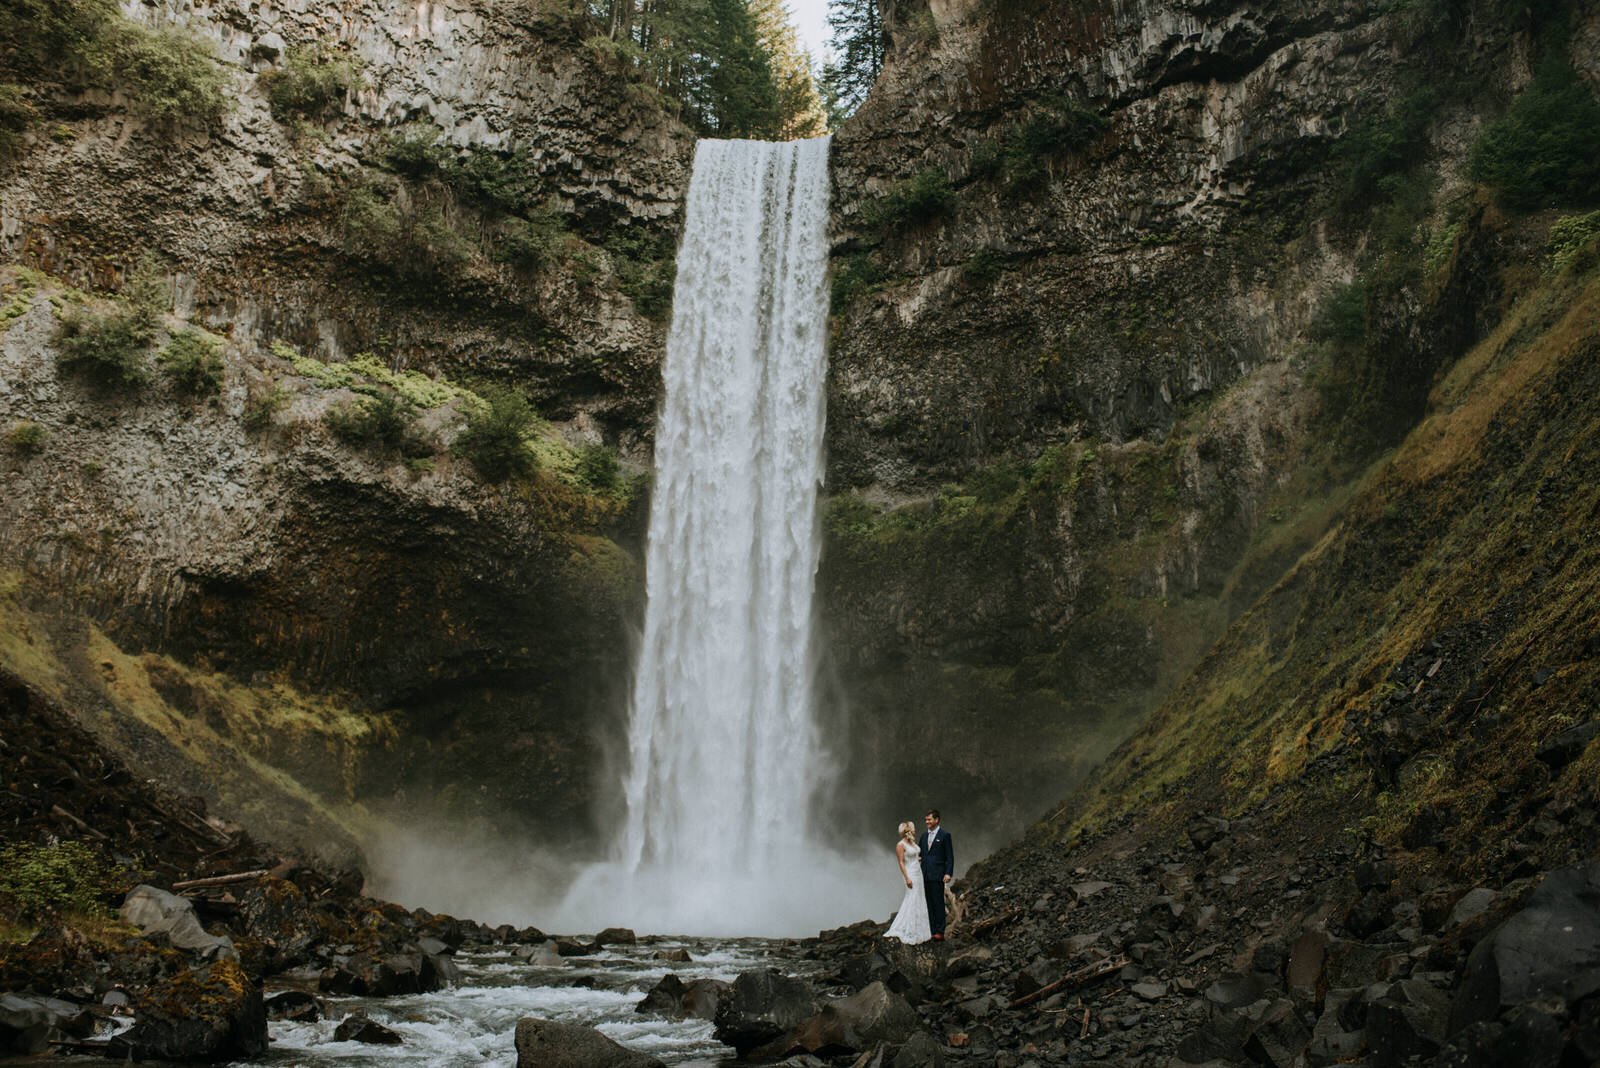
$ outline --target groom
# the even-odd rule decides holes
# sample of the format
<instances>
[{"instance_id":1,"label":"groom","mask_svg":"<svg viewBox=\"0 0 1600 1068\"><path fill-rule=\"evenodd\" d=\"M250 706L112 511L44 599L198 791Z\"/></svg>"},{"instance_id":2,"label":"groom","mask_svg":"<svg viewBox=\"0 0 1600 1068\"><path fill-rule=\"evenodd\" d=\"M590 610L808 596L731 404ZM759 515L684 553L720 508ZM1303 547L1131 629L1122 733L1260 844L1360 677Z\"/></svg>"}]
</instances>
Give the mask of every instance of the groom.
<instances>
[{"instance_id":1,"label":"groom","mask_svg":"<svg viewBox=\"0 0 1600 1068\"><path fill-rule=\"evenodd\" d=\"M946 922L944 887L952 880L954 869L953 843L950 834L940 827L940 816L937 810L928 810L924 819L927 830L921 841L921 866L930 927L933 941L943 941Z\"/></svg>"}]
</instances>

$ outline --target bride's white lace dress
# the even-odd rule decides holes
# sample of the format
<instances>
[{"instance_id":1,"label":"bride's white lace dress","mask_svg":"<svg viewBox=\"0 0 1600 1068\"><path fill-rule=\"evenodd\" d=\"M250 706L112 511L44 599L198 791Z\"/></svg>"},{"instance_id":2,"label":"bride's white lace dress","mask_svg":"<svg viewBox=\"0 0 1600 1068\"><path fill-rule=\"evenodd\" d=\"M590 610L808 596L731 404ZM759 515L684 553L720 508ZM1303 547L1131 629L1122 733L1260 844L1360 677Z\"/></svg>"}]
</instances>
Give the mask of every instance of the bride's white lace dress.
<instances>
[{"instance_id":1,"label":"bride's white lace dress","mask_svg":"<svg viewBox=\"0 0 1600 1068\"><path fill-rule=\"evenodd\" d=\"M906 843L904 855L904 867L913 886L907 889L897 914L885 937L897 939L907 944L919 944L930 940L931 932L920 862L920 848L912 843Z\"/></svg>"}]
</instances>

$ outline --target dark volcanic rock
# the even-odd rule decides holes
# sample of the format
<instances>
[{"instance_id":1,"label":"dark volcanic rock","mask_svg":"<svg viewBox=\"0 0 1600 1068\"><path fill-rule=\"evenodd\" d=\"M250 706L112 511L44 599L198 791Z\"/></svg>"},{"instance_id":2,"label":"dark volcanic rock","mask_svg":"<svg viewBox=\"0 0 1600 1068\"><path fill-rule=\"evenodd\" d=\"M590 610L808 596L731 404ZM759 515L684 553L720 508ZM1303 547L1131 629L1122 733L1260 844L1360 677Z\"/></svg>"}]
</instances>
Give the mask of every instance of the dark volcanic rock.
<instances>
[{"instance_id":1,"label":"dark volcanic rock","mask_svg":"<svg viewBox=\"0 0 1600 1068\"><path fill-rule=\"evenodd\" d=\"M634 945L638 941L634 931L626 928L615 927L603 930L595 936L595 946L600 947L611 945Z\"/></svg>"},{"instance_id":2,"label":"dark volcanic rock","mask_svg":"<svg viewBox=\"0 0 1600 1068\"><path fill-rule=\"evenodd\" d=\"M1454 1034L1477 1022L1492 1022L1506 1008L1544 998L1556 998L1569 1005L1600 991L1600 860L1553 871L1529 897L1525 907L1479 942L1472 952L1450 1013L1449 1030Z\"/></svg>"},{"instance_id":3,"label":"dark volcanic rock","mask_svg":"<svg viewBox=\"0 0 1600 1068\"><path fill-rule=\"evenodd\" d=\"M299 1022L314 1022L320 1019L322 1015L320 1002L311 994L296 990L289 990L275 994L265 999L265 1010L269 1020L287 1020Z\"/></svg>"},{"instance_id":4,"label":"dark volcanic rock","mask_svg":"<svg viewBox=\"0 0 1600 1068\"><path fill-rule=\"evenodd\" d=\"M664 1068L663 1063L657 1059L621 1046L593 1028L539 1019L525 1018L518 1022L515 1034L515 1046L517 1053L517 1068Z\"/></svg>"},{"instance_id":5,"label":"dark volcanic rock","mask_svg":"<svg viewBox=\"0 0 1600 1068\"><path fill-rule=\"evenodd\" d=\"M267 1017L261 992L235 960L225 958L201 969L185 972L155 987L138 1003L135 1026L114 1040L108 1054L137 1060L222 1061L257 1058L267 1050Z\"/></svg>"},{"instance_id":6,"label":"dark volcanic rock","mask_svg":"<svg viewBox=\"0 0 1600 1068\"><path fill-rule=\"evenodd\" d=\"M1576 759L1596 738L1600 738L1600 719L1591 721L1561 731L1544 742L1536 753L1537 758L1551 768L1552 772L1557 772Z\"/></svg>"},{"instance_id":7,"label":"dark volcanic rock","mask_svg":"<svg viewBox=\"0 0 1600 1068\"><path fill-rule=\"evenodd\" d=\"M775 971L744 973L737 978L717 1009L715 1017L715 1035L718 1040L735 1048L742 1056L791 1032L817 1013L817 1002L809 985L802 980L784 976Z\"/></svg>"},{"instance_id":8,"label":"dark volcanic rock","mask_svg":"<svg viewBox=\"0 0 1600 1068\"><path fill-rule=\"evenodd\" d=\"M671 1019L690 1017L713 1021L721 1001L731 987L729 983L713 979L698 979L685 983L674 974L668 973L648 993L636 1008L637 1012L661 1015Z\"/></svg>"},{"instance_id":9,"label":"dark volcanic rock","mask_svg":"<svg viewBox=\"0 0 1600 1068\"><path fill-rule=\"evenodd\" d=\"M363 1013L357 1012L345 1018L335 1029L334 1038L338 1041L351 1041L376 1045L400 1045L403 1041L400 1035L387 1027L372 1020Z\"/></svg>"},{"instance_id":10,"label":"dark volcanic rock","mask_svg":"<svg viewBox=\"0 0 1600 1068\"><path fill-rule=\"evenodd\" d=\"M759 1050L756 1056L774 1058L801 1052L824 1056L869 1051L881 1043L899 1045L920 1029L920 1020L908 1002L892 992L883 983L873 983L861 991L847 998L825 1004L819 1013L803 1023L793 1032Z\"/></svg>"},{"instance_id":11,"label":"dark volcanic rock","mask_svg":"<svg viewBox=\"0 0 1600 1068\"><path fill-rule=\"evenodd\" d=\"M56 998L28 997L11 994L0 995L0 1054L32 1055L47 1052L52 1035L62 1034L83 1037L92 1033L94 1025L92 1014L81 1006Z\"/></svg>"}]
</instances>

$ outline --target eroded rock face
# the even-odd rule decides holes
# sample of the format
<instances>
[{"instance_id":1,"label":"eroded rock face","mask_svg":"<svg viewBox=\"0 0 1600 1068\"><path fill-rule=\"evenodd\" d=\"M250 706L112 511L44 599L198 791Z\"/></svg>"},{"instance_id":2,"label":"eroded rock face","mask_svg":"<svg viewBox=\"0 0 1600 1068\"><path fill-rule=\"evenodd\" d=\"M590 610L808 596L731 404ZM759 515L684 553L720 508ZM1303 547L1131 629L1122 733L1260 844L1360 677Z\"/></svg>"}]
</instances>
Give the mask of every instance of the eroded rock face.
<instances>
[{"instance_id":1,"label":"eroded rock face","mask_svg":"<svg viewBox=\"0 0 1600 1068\"><path fill-rule=\"evenodd\" d=\"M837 288L829 399L827 536L819 587L842 724L862 733L849 750L861 760L844 781L885 783L880 797L854 799L855 810L889 812L889 800L940 782L943 804L1016 827L1049 804L1150 710L1226 626L1328 529L1312 516L1340 487L1315 475L1318 398L1305 357L1309 324L1329 290L1353 277L1361 237L1319 220L1332 146L1410 75L1403 25L1369 5L1328 0L1273 4L1188 2L985 4L904 0L894 5L885 75L835 141L835 274L861 283ZM1492 229L1470 215L1438 306L1395 316L1395 349L1424 369L1471 343L1494 273L1479 261ZM1516 77L1515 44L1486 30L1466 48L1486 82ZM1447 187L1458 188L1463 113L1440 116L1439 149ZM919 209L892 207L917 176L933 179ZM1045 148L1012 153L1035 121Z\"/></svg>"},{"instance_id":2,"label":"eroded rock face","mask_svg":"<svg viewBox=\"0 0 1600 1068\"><path fill-rule=\"evenodd\" d=\"M692 136L657 107L637 100L581 46L581 26L539 13L537 5L416 4L370 0L330 18L321 5L293 0L267 8L241 2L134 7L130 16L179 27L212 47L229 75L231 106L213 129L152 130L98 94L78 102L70 139L34 137L23 165L0 182L0 251L80 282L106 285L150 252L176 267L171 292L179 312L228 329L237 338L284 339L330 358L371 350L404 365L512 373L554 414L601 413L616 430L643 431L653 410L663 331L610 285L581 285L566 271L545 271L533 282L516 280L503 266L480 266L442 285L407 286L341 247L339 208L326 193L382 156L386 140L402 130L459 151L491 155L517 152L536 175L535 200L550 199L570 227L595 239L607 233L674 231L687 185ZM356 65L360 83L309 136L298 136L268 108L267 79L295 57L318 49ZM473 225L470 213L453 221L464 232Z\"/></svg>"},{"instance_id":3,"label":"eroded rock face","mask_svg":"<svg viewBox=\"0 0 1600 1068\"><path fill-rule=\"evenodd\" d=\"M36 283L9 271L0 337L0 426L35 423L51 446L35 456L5 449L0 560L57 656L78 662L73 697L138 766L274 837L312 850L337 839L340 864L355 863L344 832L252 764L283 768L335 811L351 802L394 803L443 823L493 813L497 827L524 817L554 833L585 833L596 730L621 713L629 629L642 595L631 547L641 532L642 512L594 520L564 486L491 487L446 451L411 469L332 442L321 419L353 394L308 388L282 349L335 362L365 351L387 365L462 379L514 381L573 446L618 446L631 465L646 460L665 326L619 288L624 256L606 249L613 238L670 250L687 184L692 136L584 49L579 25L528 5L410 4L373 0L331 16L316 3L133 6L127 17L176 27L211 47L228 80L229 109L214 122L149 127L115 94L35 86L42 118L0 176L0 256L51 276ZM376 181L397 204L426 195L440 200L454 237L486 241L506 219L432 176L401 175L382 162L397 137L413 138L460 162L515 165L528 190L521 212L551 211L582 254L534 269L507 265L485 244L465 264L421 278L404 258L364 247L345 231L351 194ZM163 332L197 325L225 338L223 386L215 400L183 401L157 380L141 392L96 389L57 368L55 307L67 283L117 293L147 256L161 282ZM269 81L318 48L358 70L358 85L312 121L271 112ZM283 684L329 698L318 713L268 725ZM422 429L447 443L465 419L459 408L422 413ZM251 690L266 718L251 726L230 697Z\"/></svg>"}]
</instances>

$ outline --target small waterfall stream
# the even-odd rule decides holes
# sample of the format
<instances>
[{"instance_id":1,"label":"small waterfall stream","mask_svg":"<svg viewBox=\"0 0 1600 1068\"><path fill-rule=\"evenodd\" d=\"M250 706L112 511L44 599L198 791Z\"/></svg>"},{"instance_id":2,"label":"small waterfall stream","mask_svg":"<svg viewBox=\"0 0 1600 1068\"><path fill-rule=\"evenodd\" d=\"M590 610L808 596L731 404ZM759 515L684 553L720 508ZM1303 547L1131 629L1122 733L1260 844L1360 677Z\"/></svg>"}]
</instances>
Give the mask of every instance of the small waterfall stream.
<instances>
[{"instance_id":1,"label":"small waterfall stream","mask_svg":"<svg viewBox=\"0 0 1600 1068\"><path fill-rule=\"evenodd\" d=\"M785 143L703 140L697 147L678 267L658 429L647 569L648 606L632 702L625 818L614 862L588 874L567 899L569 916L606 915L644 930L690 934L782 934L816 930L819 921L843 917L792 879L798 868L814 879L820 859L806 816L823 769L813 717L812 595L818 559L817 499L823 468L829 139Z\"/></svg>"}]
</instances>

